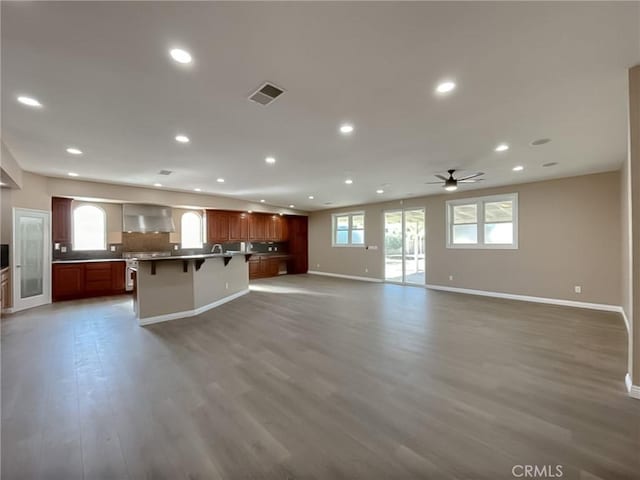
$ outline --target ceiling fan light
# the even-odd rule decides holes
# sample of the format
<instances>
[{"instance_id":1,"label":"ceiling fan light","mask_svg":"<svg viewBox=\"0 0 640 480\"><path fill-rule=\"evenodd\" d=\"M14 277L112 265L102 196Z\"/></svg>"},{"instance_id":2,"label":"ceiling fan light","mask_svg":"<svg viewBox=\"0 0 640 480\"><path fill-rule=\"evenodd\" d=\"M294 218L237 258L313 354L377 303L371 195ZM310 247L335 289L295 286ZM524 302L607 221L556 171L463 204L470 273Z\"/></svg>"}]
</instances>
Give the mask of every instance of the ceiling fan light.
<instances>
[{"instance_id":1,"label":"ceiling fan light","mask_svg":"<svg viewBox=\"0 0 640 480\"><path fill-rule=\"evenodd\" d=\"M451 185L445 185L444 188L446 191L451 192L456 191L458 187L454 184L449 184Z\"/></svg>"}]
</instances>

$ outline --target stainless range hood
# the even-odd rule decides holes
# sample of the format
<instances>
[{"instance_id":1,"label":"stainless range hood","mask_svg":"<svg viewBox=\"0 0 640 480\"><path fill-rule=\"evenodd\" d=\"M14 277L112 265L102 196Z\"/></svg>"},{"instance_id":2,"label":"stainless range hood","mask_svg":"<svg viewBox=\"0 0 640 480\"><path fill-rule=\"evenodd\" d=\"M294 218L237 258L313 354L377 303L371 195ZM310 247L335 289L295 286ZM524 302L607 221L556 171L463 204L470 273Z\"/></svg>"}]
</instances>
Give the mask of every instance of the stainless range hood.
<instances>
[{"instance_id":1,"label":"stainless range hood","mask_svg":"<svg viewBox=\"0 0 640 480\"><path fill-rule=\"evenodd\" d=\"M123 231L126 232L152 233L157 232L175 232L175 227L172 216L172 210L170 207L145 204L123 204Z\"/></svg>"}]
</instances>

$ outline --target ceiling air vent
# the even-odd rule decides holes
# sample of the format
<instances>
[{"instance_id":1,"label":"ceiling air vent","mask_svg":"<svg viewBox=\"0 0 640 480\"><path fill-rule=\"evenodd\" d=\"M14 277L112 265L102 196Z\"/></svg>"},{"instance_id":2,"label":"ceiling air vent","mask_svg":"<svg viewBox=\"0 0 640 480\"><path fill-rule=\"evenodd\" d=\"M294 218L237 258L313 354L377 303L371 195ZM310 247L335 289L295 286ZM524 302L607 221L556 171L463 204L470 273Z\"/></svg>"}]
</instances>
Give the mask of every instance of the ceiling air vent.
<instances>
[{"instance_id":1,"label":"ceiling air vent","mask_svg":"<svg viewBox=\"0 0 640 480\"><path fill-rule=\"evenodd\" d=\"M168 170L163 170L165 169L159 171L160 176L161 175L165 175L166 176L172 174L172 171Z\"/></svg>"},{"instance_id":2,"label":"ceiling air vent","mask_svg":"<svg viewBox=\"0 0 640 480\"><path fill-rule=\"evenodd\" d=\"M271 83L266 83L259 88L259 89L249 96L249 99L261 105L265 106L271 103L285 91Z\"/></svg>"}]
</instances>

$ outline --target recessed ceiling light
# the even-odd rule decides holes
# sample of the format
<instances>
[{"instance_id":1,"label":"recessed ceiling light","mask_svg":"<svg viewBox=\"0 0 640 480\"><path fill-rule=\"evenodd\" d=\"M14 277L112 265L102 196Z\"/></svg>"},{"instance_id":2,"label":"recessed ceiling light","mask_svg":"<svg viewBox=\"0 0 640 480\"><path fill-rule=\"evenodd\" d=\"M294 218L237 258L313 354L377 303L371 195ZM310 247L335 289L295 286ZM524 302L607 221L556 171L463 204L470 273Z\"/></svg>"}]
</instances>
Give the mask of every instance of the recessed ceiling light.
<instances>
[{"instance_id":1,"label":"recessed ceiling light","mask_svg":"<svg viewBox=\"0 0 640 480\"><path fill-rule=\"evenodd\" d=\"M295 205L294 204L290 204L289 207L290 208L295 208Z\"/></svg>"},{"instance_id":2,"label":"recessed ceiling light","mask_svg":"<svg viewBox=\"0 0 640 480\"><path fill-rule=\"evenodd\" d=\"M216 182L217 181L219 183L224 183L225 181L225 179L223 178L217 178Z\"/></svg>"},{"instance_id":3,"label":"recessed ceiling light","mask_svg":"<svg viewBox=\"0 0 640 480\"><path fill-rule=\"evenodd\" d=\"M542 139L538 139L531 142L530 145L534 146L538 146L546 144L550 142L552 140L548 138L540 138Z\"/></svg>"},{"instance_id":4,"label":"recessed ceiling light","mask_svg":"<svg viewBox=\"0 0 640 480\"><path fill-rule=\"evenodd\" d=\"M266 200L262 199L261 198L260 203L265 203L265 201Z\"/></svg>"},{"instance_id":5,"label":"recessed ceiling light","mask_svg":"<svg viewBox=\"0 0 640 480\"><path fill-rule=\"evenodd\" d=\"M514 166L512 170L516 172L518 172L524 170L524 167L520 165L518 166Z\"/></svg>"},{"instance_id":6,"label":"recessed ceiling light","mask_svg":"<svg viewBox=\"0 0 640 480\"><path fill-rule=\"evenodd\" d=\"M154 183L153 186L156 187L161 187L164 186L160 183Z\"/></svg>"},{"instance_id":7,"label":"recessed ceiling light","mask_svg":"<svg viewBox=\"0 0 640 480\"><path fill-rule=\"evenodd\" d=\"M346 179L344 183L348 185L349 185L353 184L353 180L351 179Z\"/></svg>"},{"instance_id":8,"label":"recessed ceiling light","mask_svg":"<svg viewBox=\"0 0 640 480\"><path fill-rule=\"evenodd\" d=\"M199 188L194 188L194 191L199 192L202 190Z\"/></svg>"},{"instance_id":9,"label":"recessed ceiling light","mask_svg":"<svg viewBox=\"0 0 640 480\"><path fill-rule=\"evenodd\" d=\"M558 162L549 162L542 165L544 167L550 167L558 165Z\"/></svg>"},{"instance_id":10,"label":"recessed ceiling light","mask_svg":"<svg viewBox=\"0 0 640 480\"><path fill-rule=\"evenodd\" d=\"M436 90L437 93L448 93L452 91L456 88L456 84L454 82L450 81L446 81L437 85Z\"/></svg>"},{"instance_id":11,"label":"recessed ceiling light","mask_svg":"<svg viewBox=\"0 0 640 480\"><path fill-rule=\"evenodd\" d=\"M184 135L180 134L175 136L175 140L178 142L182 143L186 143L190 142L190 138Z\"/></svg>"},{"instance_id":12,"label":"recessed ceiling light","mask_svg":"<svg viewBox=\"0 0 640 480\"><path fill-rule=\"evenodd\" d=\"M315 197L313 195L309 195L308 198L308 199L313 200Z\"/></svg>"},{"instance_id":13,"label":"recessed ceiling light","mask_svg":"<svg viewBox=\"0 0 640 480\"><path fill-rule=\"evenodd\" d=\"M79 149L74 147L70 147L65 150L70 154L77 155L81 155L83 152Z\"/></svg>"},{"instance_id":14,"label":"recessed ceiling light","mask_svg":"<svg viewBox=\"0 0 640 480\"><path fill-rule=\"evenodd\" d=\"M279 215L282 216L285 214L282 212L280 212Z\"/></svg>"},{"instance_id":15,"label":"recessed ceiling light","mask_svg":"<svg viewBox=\"0 0 640 480\"><path fill-rule=\"evenodd\" d=\"M349 124L342 124L339 129L342 134L349 134L353 132L354 130L354 129L353 125Z\"/></svg>"},{"instance_id":16,"label":"recessed ceiling light","mask_svg":"<svg viewBox=\"0 0 640 480\"><path fill-rule=\"evenodd\" d=\"M247 213L251 214L252 212L252 210L248 210Z\"/></svg>"},{"instance_id":17,"label":"recessed ceiling light","mask_svg":"<svg viewBox=\"0 0 640 480\"><path fill-rule=\"evenodd\" d=\"M17 99L19 102L25 105L32 107L42 107L42 104L36 99L31 97L25 96L18 96Z\"/></svg>"},{"instance_id":18,"label":"recessed ceiling light","mask_svg":"<svg viewBox=\"0 0 640 480\"><path fill-rule=\"evenodd\" d=\"M276 163L276 159L274 157L270 156L265 158L265 162L269 164L274 164Z\"/></svg>"},{"instance_id":19,"label":"recessed ceiling light","mask_svg":"<svg viewBox=\"0 0 640 480\"><path fill-rule=\"evenodd\" d=\"M377 189L376 192L378 194L383 194L384 192L384 190L382 189Z\"/></svg>"},{"instance_id":20,"label":"recessed ceiling light","mask_svg":"<svg viewBox=\"0 0 640 480\"><path fill-rule=\"evenodd\" d=\"M509 145L502 143L504 144L499 144L499 145L495 147L495 151L498 152L503 152L509 150Z\"/></svg>"},{"instance_id":21,"label":"recessed ceiling light","mask_svg":"<svg viewBox=\"0 0 640 480\"><path fill-rule=\"evenodd\" d=\"M75 177L79 176L79 174L74 172L70 172L69 171L68 176Z\"/></svg>"},{"instance_id":22,"label":"recessed ceiling light","mask_svg":"<svg viewBox=\"0 0 640 480\"><path fill-rule=\"evenodd\" d=\"M185 50L177 48L175 48L170 50L170 54L173 59L177 62L184 64L190 63L192 60L191 54Z\"/></svg>"}]
</instances>

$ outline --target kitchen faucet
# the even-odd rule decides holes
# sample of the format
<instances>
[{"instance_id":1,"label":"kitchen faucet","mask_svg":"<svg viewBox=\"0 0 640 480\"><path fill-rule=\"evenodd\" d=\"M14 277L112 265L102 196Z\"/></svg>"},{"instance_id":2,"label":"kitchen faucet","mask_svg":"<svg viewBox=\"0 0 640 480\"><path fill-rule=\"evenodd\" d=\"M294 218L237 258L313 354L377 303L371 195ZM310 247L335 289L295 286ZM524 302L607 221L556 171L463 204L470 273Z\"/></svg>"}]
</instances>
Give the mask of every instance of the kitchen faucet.
<instances>
[{"instance_id":1,"label":"kitchen faucet","mask_svg":"<svg viewBox=\"0 0 640 480\"><path fill-rule=\"evenodd\" d=\"M215 244L212 246L211 253L215 253L216 247L219 249L219 253L223 253L222 246L221 244Z\"/></svg>"}]
</instances>

